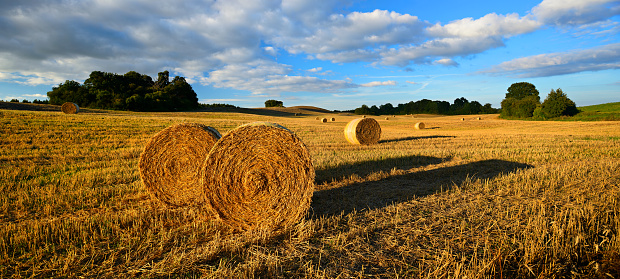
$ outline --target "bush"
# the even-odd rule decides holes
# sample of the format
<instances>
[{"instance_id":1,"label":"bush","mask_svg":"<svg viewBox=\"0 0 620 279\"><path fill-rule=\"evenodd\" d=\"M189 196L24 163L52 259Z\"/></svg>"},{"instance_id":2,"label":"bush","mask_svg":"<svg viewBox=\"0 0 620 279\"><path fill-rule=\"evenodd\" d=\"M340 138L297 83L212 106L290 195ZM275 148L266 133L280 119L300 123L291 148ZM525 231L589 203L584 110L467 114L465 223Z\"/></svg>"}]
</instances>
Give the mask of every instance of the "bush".
<instances>
[{"instance_id":1,"label":"bush","mask_svg":"<svg viewBox=\"0 0 620 279\"><path fill-rule=\"evenodd\" d=\"M282 101L274 100L269 100L265 101L265 107L284 107Z\"/></svg>"},{"instance_id":2,"label":"bush","mask_svg":"<svg viewBox=\"0 0 620 279\"><path fill-rule=\"evenodd\" d=\"M566 94L559 88L556 90L551 89L551 91L542 104L541 108L542 112L547 118L551 118L563 116L571 116L575 115L579 112L574 102L568 98Z\"/></svg>"},{"instance_id":3,"label":"bush","mask_svg":"<svg viewBox=\"0 0 620 279\"><path fill-rule=\"evenodd\" d=\"M19 100L17 99L11 99L10 102L19 102Z\"/></svg>"}]
</instances>

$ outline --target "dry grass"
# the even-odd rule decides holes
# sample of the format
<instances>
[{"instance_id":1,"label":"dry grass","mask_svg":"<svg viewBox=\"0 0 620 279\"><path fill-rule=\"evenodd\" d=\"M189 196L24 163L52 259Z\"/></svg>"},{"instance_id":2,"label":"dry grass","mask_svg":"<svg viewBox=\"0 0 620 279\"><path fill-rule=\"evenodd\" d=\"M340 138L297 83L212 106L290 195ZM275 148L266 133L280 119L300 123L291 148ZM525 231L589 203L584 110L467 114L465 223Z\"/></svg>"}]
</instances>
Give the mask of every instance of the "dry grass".
<instances>
[{"instance_id":1,"label":"dry grass","mask_svg":"<svg viewBox=\"0 0 620 279\"><path fill-rule=\"evenodd\" d=\"M344 127L355 116L338 115L339 122L324 126L313 118L319 113L305 113L297 118L235 113L146 113L90 112L68 115L58 112L44 112L0 110L0 233L0 277L109 277L312 278L620 278L620 211L620 122L554 122L510 121L484 115L484 121L460 121L461 116L439 117L418 115L414 118L399 117L381 123L382 139L377 145L349 145L342 134ZM140 181L137 159L150 136L173 124L185 122L203 123L225 133L240 125L252 121L270 121L279 123L296 133L307 146L316 170L316 188L309 213L304 220L281 234L272 235L259 231L231 234L203 218L198 209L187 207L169 209L152 202ZM425 130L411 129L415 122L425 122Z\"/></svg>"}]
</instances>

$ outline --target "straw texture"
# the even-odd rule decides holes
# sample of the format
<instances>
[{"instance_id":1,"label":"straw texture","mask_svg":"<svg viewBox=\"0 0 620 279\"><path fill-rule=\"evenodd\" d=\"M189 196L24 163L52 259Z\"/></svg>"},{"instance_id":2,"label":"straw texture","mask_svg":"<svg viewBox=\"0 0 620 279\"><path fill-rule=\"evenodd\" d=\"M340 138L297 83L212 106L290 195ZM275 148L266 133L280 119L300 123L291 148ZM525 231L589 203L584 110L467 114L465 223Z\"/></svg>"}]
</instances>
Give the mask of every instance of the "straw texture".
<instances>
[{"instance_id":1,"label":"straw texture","mask_svg":"<svg viewBox=\"0 0 620 279\"><path fill-rule=\"evenodd\" d=\"M371 118L359 118L351 121L347 124L344 130L345 137L347 141L353 144L359 144L366 145L375 144L379 141L381 133L381 128L379 124L375 119Z\"/></svg>"},{"instance_id":2,"label":"straw texture","mask_svg":"<svg viewBox=\"0 0 620 279\"><path fill-rule=\"evenodd\" d=\"M203 165L201 179L208 210L224 224L237 231L243 231L255 229L281 230L297 223L308 211L314 189L315 173L309 153L305 145L296 135L280 125L267 122L259 122L241 126L224 135L213 147Z\"/></svg>"},{"instance_id":3,"label":"straw texture","mask_svg":"<svg viewBox=\"0 0 620 279\"><path fill-rule=\"evenodd\" d=\"M79 112L79 107L77 104L70 102L66 102L62 104L61 109L63 113L68 114L75 114Z\"/></svg>"},{"instance_id":4,"label":"straw texture","mask_svg":"<svg viewBox=\"0 0 620 279\"><path fill-rule=\"evenodd\" d=\"M423 122L419 122L415 124L415 129L423 129L425 128L425 124Z\"/></svg>"},{"instance_id":5,"label":"straw texture","mask_svg":"<svg viewBox=\"0 0 620 279\"><path fill-rule=\"evenodd\" d=\"M181 206L194 205L203 201L202 186L198 183L200 179L199 174L204 161L212 147L221 136L217 130L205 125L193 123L182 123L173 125L164 129L151 138L140 156L139 163L140 174L145 187L154 198L170 206Z\"/></svg>"}]
</instances>

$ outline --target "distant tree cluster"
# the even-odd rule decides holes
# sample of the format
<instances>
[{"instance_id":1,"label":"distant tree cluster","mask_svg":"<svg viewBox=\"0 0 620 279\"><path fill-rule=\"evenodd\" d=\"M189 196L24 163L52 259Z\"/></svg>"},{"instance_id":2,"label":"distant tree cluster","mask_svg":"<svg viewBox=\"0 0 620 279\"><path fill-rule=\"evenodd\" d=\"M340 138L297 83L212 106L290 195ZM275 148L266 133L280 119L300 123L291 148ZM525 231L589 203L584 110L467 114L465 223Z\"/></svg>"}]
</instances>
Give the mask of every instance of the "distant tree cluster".
<instances>
[{"instance_id":1,"label":"distant tree cluster","mask_svg":"<svg viewBox=\"0 0 620 279\"><path fill-rule=\"evenodd\" d=\"M199 105L197 96L190 84L186 82L184 77L176 76L169 82L169 71L159 72L157 81L153 81L149 75L142 75L134 71L130 71L123 75L98 71L93 71L82 86L79 82L67 80L47 93L50 104L59 105L65 102L73 102L82 107L105 109L141 111L168 111L197 109Z\"/></svg>"},{"instance_id":2,"label":"distant tree cluster","mask_svg":"<svg viewBox=\"0 0 620 279\"><path fill-rule=\"evenodd\" d=\"M374 105L370 107L363 105L361 107L354 110L354 114L367 115L394 115L417 114L425 113L430 114L455 115L474 114L483 114L498 113L497 109L492 108L490 103L483 105L476 101L468 101L466 98L462 97L454 100L452 104L446 101L435 101L424 99L417 101L412 101L405 104L399 104L395 107L390 103L378 106Z\"/></svg>"},{"instance_id":3,"label":"distant tree cluster","mask_svg":"<svg viewBox=\"0 0 620 279\"><path fill-rule=\"evenodd\" d=\"M284 107L282 101L274 100L269 100L265 101L265 107Z\"/></svg>"},{"instance_id":4,"label":"distant tree cluster","mask_svg":"<svg viewBox=\"0 0 620 279\"><path fill-rule=\"evenodd\" d=\"M539 92L533 84L526 82L519 82L511 85L507 90L506 96L501 105L502 107L501 116L505 118L531 118L543 120L543 119L554 118L562 116L573 116L579 112L574 102L568 98L566 94L559 87L556 91L553 88L542 104L540 101Z\"/></svg>"}]
</instances>

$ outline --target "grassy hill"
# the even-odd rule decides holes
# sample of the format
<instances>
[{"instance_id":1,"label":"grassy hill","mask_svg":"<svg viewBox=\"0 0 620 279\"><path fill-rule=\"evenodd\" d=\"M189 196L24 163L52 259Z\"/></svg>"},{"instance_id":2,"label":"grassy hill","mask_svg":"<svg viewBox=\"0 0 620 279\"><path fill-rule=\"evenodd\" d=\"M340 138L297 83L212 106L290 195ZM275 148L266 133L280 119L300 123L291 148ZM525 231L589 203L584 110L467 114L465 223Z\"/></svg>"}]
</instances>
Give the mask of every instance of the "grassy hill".
<instances>
[{"instance_id":1,"label":"grassy hill","mask_svg":"<svg viewBox=\"0 0 620 279\"><path fill-rule=\"evenodd\" d=\"M581 112L574 116L565 120L580 121L612 121L616 121L620 120L620 102L613 102L615 103L610 103L595 105L579 107L578 108Z\"/></svg>"}]
</instances>

